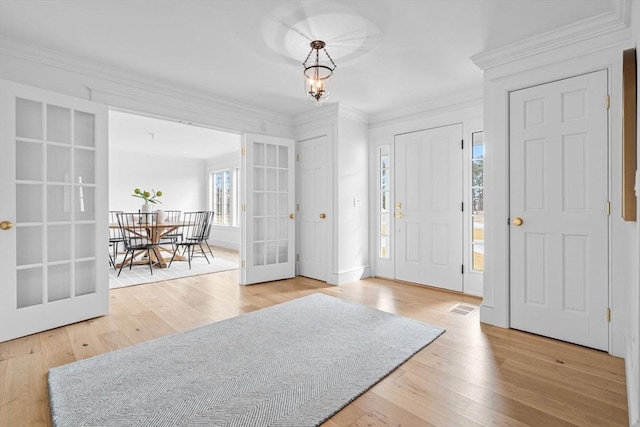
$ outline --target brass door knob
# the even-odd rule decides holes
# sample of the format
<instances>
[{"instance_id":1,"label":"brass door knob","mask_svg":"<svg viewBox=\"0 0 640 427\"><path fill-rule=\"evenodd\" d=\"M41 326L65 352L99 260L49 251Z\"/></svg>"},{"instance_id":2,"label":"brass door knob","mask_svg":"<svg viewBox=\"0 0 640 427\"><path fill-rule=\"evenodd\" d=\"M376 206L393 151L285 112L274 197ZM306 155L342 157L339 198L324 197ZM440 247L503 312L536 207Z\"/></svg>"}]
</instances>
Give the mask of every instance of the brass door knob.
<instances>
[{"instance_id":1,"label":"brass door knob","mask_svg":"<svg viewBox=\"0 0 640 427\"><path fill-rule=\"evenodd\" d=\"M515 217L514 219L513 217L512 224L515 226L521 226L523 223L523 219L519 217Z\"/></svg>"},{"instance_id":2,"label":"brass door knob","mask_svg":"<svg viewBox=\"0 0 640 427\"><path fill-rule=\"evenodd\" d=\"M295 219L295 214L293 213L291 213L289 217L291 219Z\"/></svg>"},{"instance_id":3,"label":"brass door knob","mask_svg":"<svg viewBox=\"0 0 640 427\"><path fill-rule=\"evenodd\" d=\"M0 223L0 229L4 230L8 230L12 228L13 227L13 223L9 221L3 221L1 222Z\"/></svg>"},{"instance_id":4,"label":"brass door knob","mask_svg":"<svg viewBox=\"0 0 640 427\"><path fill-rule=\"evenodd\" d=\"M322 213L318 216L322 219L325 219L326 218L326 214L325 213Z\"/></svg>"},{"instance_id":5,"label":"brass door knob","mask_svg":"<svg viewBox=\"0 0 640 427\"><path fill-rule=\"evenodd\" d=\"M398 218L402 218L404 217L403 213L399 212L397 212L396 214L395 212L395 217Z\"/></svg>"}]
</instances>

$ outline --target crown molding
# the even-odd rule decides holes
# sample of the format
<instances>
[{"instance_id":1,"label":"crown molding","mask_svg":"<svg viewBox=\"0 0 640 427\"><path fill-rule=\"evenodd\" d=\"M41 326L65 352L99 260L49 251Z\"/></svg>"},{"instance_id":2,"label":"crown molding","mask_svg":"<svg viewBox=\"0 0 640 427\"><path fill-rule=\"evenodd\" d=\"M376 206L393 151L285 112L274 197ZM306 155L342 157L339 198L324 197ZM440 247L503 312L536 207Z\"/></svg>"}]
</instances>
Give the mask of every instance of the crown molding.
<instances>
[{"instance_id":1,"label":"crown molding","mask_svg":"<svg viewBox=\"0 0 640 427\"><path fill-rule=\"evenodd\" d=\"M612 11L595 16L533 37L472 56L471 61L481 69L486 70L544 53L626 29L630 27L631 0L624 0L618 1L612 0Z\"/></svg>"},{"instance_id":2,"label":"crown molding","mask_svg":"<svg viewBox=\"0 0 640 427\"><path fill-rule=\"evenodd\" d=\"M288 115L263 109L257 107L210 95L196 92L191 89L177 86L174 84L137 75L127 71L65 53L3 38L0 42L0 54L84 75L152 94L169 97L196 104L209 109L221 110L233 114L247 114L282 125L292 127L292 121Z\"/></svg>"},{"instance_id":3,"label":"crown molding","mask_svg":"<svg viewBox=\"0 0 640 427\"><path fill-rule=\"evenodd\" d=\"M398 109L388 112L381 113L371 116L370 125L370 129L383 127L395 124L408 122L425 118L425 116L430 116L477 107L483 107L483 89L482 87L454 96L444 96L438 100L434 100L409 107Z\"/></svg>"}]
</instances>

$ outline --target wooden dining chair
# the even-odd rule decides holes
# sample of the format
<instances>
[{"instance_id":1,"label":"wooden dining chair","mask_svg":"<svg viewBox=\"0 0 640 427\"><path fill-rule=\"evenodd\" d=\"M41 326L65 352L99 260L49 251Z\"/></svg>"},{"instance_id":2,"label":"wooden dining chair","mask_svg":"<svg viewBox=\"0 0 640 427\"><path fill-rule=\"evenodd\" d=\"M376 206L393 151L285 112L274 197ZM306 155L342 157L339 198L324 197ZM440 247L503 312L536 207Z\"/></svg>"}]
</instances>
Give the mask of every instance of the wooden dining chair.
<instances>
[{"instance_id":1,"label":"wooden dining chair","mask_svg":"<svg viewBox=\"0 0 640 427\"><path fill-rule=\"evenodd\" d=\"M201 212L185 212L183 218L183 224L181 228L182 234L181 238L176 243L174 251L169 266L170 267L179 248L182 247L186 250L190 270L191 268L191 263L196 246L199 247L201 252L209 264L211 264L203 248L204 238L208 224L209 218L209 213L200 211Z\"/></svg>"},{"instance_id":2,"label":"wooden dining chair","mask_svg":"<svg viewBox=\"0 0 640 427\"><path fill-rule=\"evenodd\" d=\"M150 271L153 276L153 258L150 253L157 250L157 243L152 243L150 236L155 225L156 219L155 213L128 213L120 212L116 214L120 232L126 252L118 273L119 277L130 253L131 257L129 263L130 270L134 263L134 259L136 255L146 252Z\"/></svg>"}]
</instances>

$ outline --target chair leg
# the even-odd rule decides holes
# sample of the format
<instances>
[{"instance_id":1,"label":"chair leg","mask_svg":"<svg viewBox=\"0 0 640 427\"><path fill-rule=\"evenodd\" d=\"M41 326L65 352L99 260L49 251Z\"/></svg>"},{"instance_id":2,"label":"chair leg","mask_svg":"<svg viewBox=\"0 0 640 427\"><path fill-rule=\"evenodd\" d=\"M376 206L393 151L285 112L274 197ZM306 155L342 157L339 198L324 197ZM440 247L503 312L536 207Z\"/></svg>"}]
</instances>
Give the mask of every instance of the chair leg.
<instances>
[{"instance_id":1,"label":"chair leg","mask_svg":"<svg viewBox=\"0 0 640 427\"><path fill-rule=\"evenodd\" d=\"M172 257L168 266L169 267L170 267L178 250L179 247L178 244L176 244Z\"/></svg>"},{"instance_id":2,"label":"chair leg","mask_svg":"<svg viewBox=\"0 0 640 427\"><path fill-rule=\"evenodd\" d=\"M193 245L190 245L186 247L188 250L188 258L189 268L191 271L191 262L193 251Z\"/></svg>"},{"instance_id":3,"label":"chair leg","mask_svg":"<svg viewBox=\"0 0 640 427\"><path fill-rule=\"evenodd\" d=\"M203 251L202 243L200 243L199 246L203 255L207 261L208 263L209 265L210 263L210 262L204 250Z\"/></svg>"},{"instance_id":4,"label":"chair leg","mask_svg":"<svg viewBox=\"0 0 640 427\"><path fill-rule=\"evenodd\" d=\"M126 262L127 257L129 253L129 251L128 250L125 254L125 256L121 264L121 266L118 272L118 277L119 277L123 267ZM132 260L130 261L133 261L133 252L132 255Z\"/></svg>"},{"instance_id":5,"label":"chair leg","mask_svg":"<svg viewBox=\"0 0 640 427\"><path fill-rule=\"evenodd\" d=\"M204 241L211 255L211 256L213 260L214 256L210 247L207 241L205 239Z\"/></svg>"}]
</instances>

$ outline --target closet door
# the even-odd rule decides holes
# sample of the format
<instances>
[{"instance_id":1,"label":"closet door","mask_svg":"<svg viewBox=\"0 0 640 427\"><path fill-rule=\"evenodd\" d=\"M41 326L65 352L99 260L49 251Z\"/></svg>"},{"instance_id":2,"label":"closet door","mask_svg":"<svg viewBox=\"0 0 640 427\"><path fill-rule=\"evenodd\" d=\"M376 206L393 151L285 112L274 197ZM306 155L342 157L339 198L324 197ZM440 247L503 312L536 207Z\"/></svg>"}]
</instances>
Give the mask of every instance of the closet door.
<instances>
[{"instance_id":1,"label":"closet door","mask_svg":"<svg viewBox=\"0 0 640 427\"><path fill-rule=\"evenodd\" d=\"M107 157L107 110L106 106L2 80L0 88L0 342L106 314L108 310Z\"/></svg>"}]
</instances>

